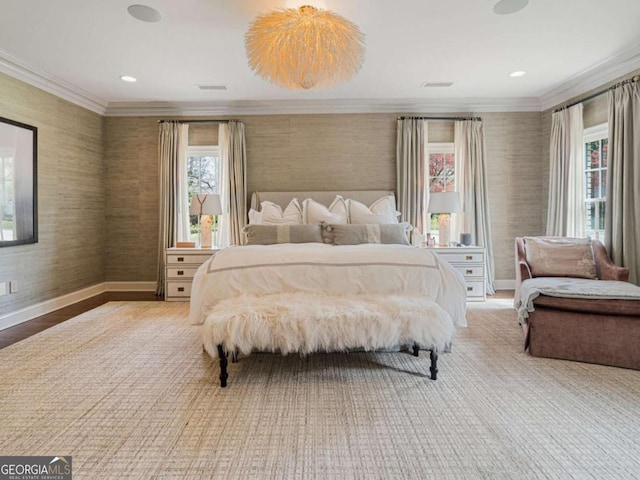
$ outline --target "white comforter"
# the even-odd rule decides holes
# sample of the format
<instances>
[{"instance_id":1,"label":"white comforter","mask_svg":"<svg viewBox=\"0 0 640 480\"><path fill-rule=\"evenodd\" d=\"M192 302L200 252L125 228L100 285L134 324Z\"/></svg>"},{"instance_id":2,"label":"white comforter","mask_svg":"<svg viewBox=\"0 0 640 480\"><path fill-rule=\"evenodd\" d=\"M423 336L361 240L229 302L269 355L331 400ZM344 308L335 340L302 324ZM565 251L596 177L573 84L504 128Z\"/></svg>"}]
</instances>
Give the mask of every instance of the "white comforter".
<instances>
[{"instance_id":1,"label":"white comforter","mask_svg":"<svg viewBox=\"0 0 640 480\"><path fill-rule=\"evenodd\" d=\"M345 246L334 246L317 243L304 244L254 245L228 248L219 252L199 268L193 280L191 295L190 320L194 323L203 323L210 309L220 301L244 294L266 294L288 292L323 292L331 294L369 294L418 296L432 300L443 308L451 317L455 326L466 327L466 291L462 275L427 249L398 245L369 244Z\"/></svg>"}]
</instances>

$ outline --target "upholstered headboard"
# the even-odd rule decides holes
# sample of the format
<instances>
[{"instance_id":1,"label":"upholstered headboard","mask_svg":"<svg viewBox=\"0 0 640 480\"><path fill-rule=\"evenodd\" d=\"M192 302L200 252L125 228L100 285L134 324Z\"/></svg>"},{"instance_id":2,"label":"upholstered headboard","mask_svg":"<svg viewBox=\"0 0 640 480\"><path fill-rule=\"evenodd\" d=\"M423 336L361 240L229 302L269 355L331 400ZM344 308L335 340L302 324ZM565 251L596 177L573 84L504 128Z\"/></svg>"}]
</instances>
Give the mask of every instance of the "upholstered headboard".
<instances>
[{"instance_id":1,"label":"upholstered headboard","mask_svg":"<svg viewBox=\"0 0 640 480\"><path fill-rule=\"evenodd\" d=\"M311 198L318 202L327 206L333 201L336 195L342 195L345 199L350 198L359 201L366 205L370 205L381 197L391 195L395 198L395 192L386 190L364 190L360 191L309 191L287 192L253 192L251 199L251 209L259 210L262 201L270 201L279 205L284 209L294 197L301 202L307 198Z\"/></svg>"}]
</instances>

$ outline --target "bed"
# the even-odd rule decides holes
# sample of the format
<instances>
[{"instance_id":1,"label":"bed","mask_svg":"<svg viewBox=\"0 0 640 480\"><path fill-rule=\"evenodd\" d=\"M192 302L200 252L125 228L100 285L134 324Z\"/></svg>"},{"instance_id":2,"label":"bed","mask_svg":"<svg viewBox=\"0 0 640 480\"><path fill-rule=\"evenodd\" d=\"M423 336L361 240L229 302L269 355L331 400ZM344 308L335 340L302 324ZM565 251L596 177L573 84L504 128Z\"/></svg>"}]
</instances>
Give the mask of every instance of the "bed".
<instances>
[{"instance_id":1,"label":"bed","mask_svg":"<svg viewBox=\"0 0 640 480\"><path fill-rule=\"evenodd\" d=\"M256 350L306 353L319 351L342 351L356 348L374 350L408 346L416 356L421 349L430 351L431 378L437 378L437 354L449 349L454 329L466 326L466 292L461 275L429 250L406 245L371 243L338 246L320 241L305 243L284 243L235 246L220 251L199 268L193 280L190 311L190 321L203 325L203 348L214 358L220 358L221 385L226 386L228 353L235 361L238 352L246 355ZM271 201L285 208L293 198L313 198L327 206L338 193L368 205L389 192L385 191L350 192L259 192L252 196L252 208L258 207L263 201Z\"/></svg>"}]
</instances>

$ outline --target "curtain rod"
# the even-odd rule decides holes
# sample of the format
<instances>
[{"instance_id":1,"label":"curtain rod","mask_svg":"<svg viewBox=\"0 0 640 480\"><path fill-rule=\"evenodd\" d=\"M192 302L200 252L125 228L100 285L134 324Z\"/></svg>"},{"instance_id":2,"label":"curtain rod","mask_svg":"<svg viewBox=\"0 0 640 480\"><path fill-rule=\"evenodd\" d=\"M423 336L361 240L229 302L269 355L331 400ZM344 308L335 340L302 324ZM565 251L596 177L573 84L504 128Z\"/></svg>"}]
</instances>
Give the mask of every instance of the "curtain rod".
<instances>
[{"instance_id":1,"label":"curtain rod","mask_svg":"<svg viewBox=\"0 0 640 480\"><path fill-rule=\"evenodd\" d=\"M447 117L425 116L399 116L398 120L410 119L433 120L448 120L455 121L476 120L481 121L481 117Z\"/></svg>"},{"instance_id":2,"label":"curtain rod","mask_svg":"<svg viewBox=\"0 0 640 480\"><path fill-rule=\"evenodd\" d=\"M625 80L611 86L602 90L592 94L582 99L558 108L553 110L553 113L566 109L586 101L590 100L608 92L609 91L618 87L626 84L635 82L640 81L640 75L636 75L633 77Z\"/></svg>"},{"instance_id":3,"label":"curtain rod","mask_svg":"<svg viewBox=\"0 0 640 480\"><path fill-rule=\"evenodd\" d=\"M159 120L156 122L161 123L172 123L170 122L183 124L184 123L229 123L230 120Z\"/></svg>"}]
</instances>

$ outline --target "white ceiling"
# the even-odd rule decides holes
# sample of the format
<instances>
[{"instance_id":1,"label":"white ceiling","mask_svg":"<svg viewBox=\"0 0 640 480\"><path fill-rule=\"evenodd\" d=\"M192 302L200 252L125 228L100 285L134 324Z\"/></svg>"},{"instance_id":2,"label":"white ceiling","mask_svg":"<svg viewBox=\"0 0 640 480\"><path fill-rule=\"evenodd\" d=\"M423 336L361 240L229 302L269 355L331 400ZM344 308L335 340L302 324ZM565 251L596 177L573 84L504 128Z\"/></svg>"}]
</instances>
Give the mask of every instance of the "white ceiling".
<instances>
[{"instance_id":1,"label":"white ceiling","mask_svg":"<svg viewBox=\"0 0 640 480\"><path fill-rule=\"evenodd\" d=\"M155 106L156 113L169 106L193 113L208 113L214 106L228 111L279 105L292 110L321 104L337 111L366 109L366 104L380 109L418 111L420 107L451 109L456 107L479 110L511 106L538 110L551 101L564 101L573 91L570 87L589 87L589 78L607 81L606 76L619 75L640 67L640 0L531 0L525 9L510 16L498 16L491 11L497 0L179 0L0 0L0 70L49 90L103 113L137 111L144 105ZM279 7L294 7L307 3L333 10L357 24L366 36L366 59L362 70L350 81L327 90L295 91L279 88L255 76L247 66L243 36L254 16ZM144 3L162 12L161 23L143 23L129 16L126 8L133 3ZM453 87L436 89L419 88L424 81L454 81ZM227 91L201 92L196 84L226 84ZM118 76L126 74L138 78L135 84L123 83ZM518 69L527 71L524 77L512 78L507 74Z\"/></svg>"}]
</instances>

